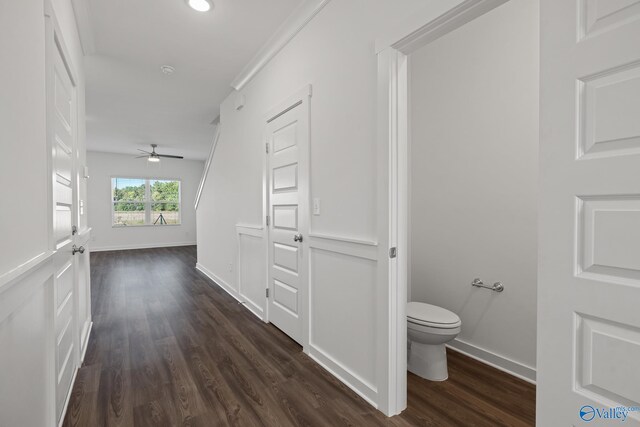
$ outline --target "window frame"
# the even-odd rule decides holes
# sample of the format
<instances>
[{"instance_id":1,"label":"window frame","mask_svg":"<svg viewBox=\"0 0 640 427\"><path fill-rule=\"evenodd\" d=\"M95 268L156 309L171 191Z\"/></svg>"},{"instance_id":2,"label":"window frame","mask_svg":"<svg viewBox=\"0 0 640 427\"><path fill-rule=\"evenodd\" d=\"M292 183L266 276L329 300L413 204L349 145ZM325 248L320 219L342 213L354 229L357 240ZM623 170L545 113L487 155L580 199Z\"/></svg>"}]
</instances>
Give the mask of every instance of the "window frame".
<instances>
[{"instance_id":1,"label":"window frame","mask_svg":"<svg viewBox=\"0 0 640 427\"><path fill-rule=\"evenodd\" d=\"M177 178L159 177L147 177L133 176L111 175L109 181L111 220L111 228L118 228L143 227L155 227L178 226L182 226L182 180ZM115 179L123 179L140 180L144 181L145 189L143 201L127 201L115 202L114 197ZM144 205L144 224L135 224L131 225L115 223L115 203L139 203ZM155 201L151 200L151 181L173 181L178 182L178 202L168 201ZM154 224L152 221L152 206L156 203L174 203L178 205L178 222L174 224Z\"/></svg>"}]
</instances>

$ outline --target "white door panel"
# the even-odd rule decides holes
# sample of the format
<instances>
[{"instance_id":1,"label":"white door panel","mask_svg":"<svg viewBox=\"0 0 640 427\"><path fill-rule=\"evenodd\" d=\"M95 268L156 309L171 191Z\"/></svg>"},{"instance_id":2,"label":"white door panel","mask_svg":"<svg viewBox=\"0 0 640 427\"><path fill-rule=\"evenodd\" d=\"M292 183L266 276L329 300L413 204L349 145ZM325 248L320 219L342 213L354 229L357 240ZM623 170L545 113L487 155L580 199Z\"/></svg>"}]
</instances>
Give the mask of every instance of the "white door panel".
<instances>
[{"instance_id":1,"label":"white door panel","mask_svg":"<svg viewBox=\"0 0 640 427\"><path fill-rule=\"evenodd\" d=\"M307 281L308 249L306 249L304 239L308 234L308 161L309 145L308 94L285 106L267 122L268 166L268 214L270 218L268 226L269 277L268 320L303 346L305 339ZM298 233L303 239L302 243L293 239Z\"/></svg>"},{"instance_id":2,"label":"white door panel","mask_svg":"<svg viewBox=\"0 0 640 427\"><path fill-rule=\"evenodd\" d=\"M289 204L283 205L279 205L273 204L273 230L298 230L298 204L290 204L298 202L295 199L287 198L289 200L283 200L281 201Z\"/></svg>"},{"instance_id":3,"label":"white door panel","mask_svg":"<svg viewBox=\"0 0 640 427\"><path fill-rule=\"evenodd\" d=\"M297 189L297 177L298 173L297 168L297 163L287 165L276 168L273 169L273 191L276 192L287 190L292 190Z\"/></svg>"},{"instance_id":4,"label":"white door panel","mask_svg":"<svg viewBox=\"0 0 640 427\"><path fill-rule=\"evenodd\" d=\"M278 306L282 309L288 310L289 314L298 320L298 289L283 282L274 277L273 283L274 284L273 301ZM287 277L282 279L289 281Z\"/></svg>"},{"instance_id":5,"label":"white door panel","mask_svg":"<svg viewBox=\"0 0 640 427\"><path fill-rule=\"evenodd\" d=\"M609 425L612 421L604 417L608 408L640 406L640 310L640 164L640 2L628 0L587 0L573 1L541 0L541 151L540 255L538 309L538 425ZM640 411L625 412L625 425L640 426Z\"/></svg>"},{"instance_id":6,"label":"white door panel","mask_svg":"<svg viewBox=\"0 0 640 427\"><path fill-rule=\"evenodd\" d=\"M67 300L71 297L73 290L73 266L71 262L67 262L61 266L63 268L55 275L54 291L57 307L61 308L65 302Z\"/></svg>"},{"instance_id":7,"label":"white door panel","mask_svg":"<svg viewBox=\"0 0 640 427\"><path fill-rule=\"evenodd\" d=\"M299 251L297 247L283 244L275 243L273 249L273 264L279 268L287 270L292 273L298 273L298 261Z\"/></svg>"}]
</instances>

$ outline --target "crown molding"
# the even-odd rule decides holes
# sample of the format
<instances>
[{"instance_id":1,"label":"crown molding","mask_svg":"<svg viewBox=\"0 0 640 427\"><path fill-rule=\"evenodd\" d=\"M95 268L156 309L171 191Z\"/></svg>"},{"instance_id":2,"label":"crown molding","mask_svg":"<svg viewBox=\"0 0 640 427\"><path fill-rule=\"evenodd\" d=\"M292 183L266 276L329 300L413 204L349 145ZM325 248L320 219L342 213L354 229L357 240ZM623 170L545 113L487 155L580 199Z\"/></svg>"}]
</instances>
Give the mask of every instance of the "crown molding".
<instances>
[{"instance_id":1,"label":"crown molding","mask_svg":"<svg viewBox=\"0 0 640 427\"><path fill-rule=\"evenodd\" d=\"M391 47L400 51L405 54L409 54L417 49L457 28L506 2L508 0L442 0L435 3L431 3L416 12L388 31L376 40L376 54L380 53L387 48Z\"/></svg>"},{"instance_id":2,"label":"crown molding","mask_svg":"<svg viewBox=\"0 0 640 427\"><path fill-rule=\"evenodd\" d=\"M251 81L254 76L275 56L328 4L330 0L304 0L267 41L258 52L241 71L231 83L231 87L238 91Z\"/></svg>"},{"instance_id":3,"label":"crown molding","mask_svg":"<svg viewBox=\"0 0 640 427\"><path fill-rule=\"evenodd\" d=\"M90 17L88 1L86 0L71 0L72 8L74 12L76 24L84 56L89 56L95 54L96 50L95 45L95 41Z\"/></svg>"}]
</instances>

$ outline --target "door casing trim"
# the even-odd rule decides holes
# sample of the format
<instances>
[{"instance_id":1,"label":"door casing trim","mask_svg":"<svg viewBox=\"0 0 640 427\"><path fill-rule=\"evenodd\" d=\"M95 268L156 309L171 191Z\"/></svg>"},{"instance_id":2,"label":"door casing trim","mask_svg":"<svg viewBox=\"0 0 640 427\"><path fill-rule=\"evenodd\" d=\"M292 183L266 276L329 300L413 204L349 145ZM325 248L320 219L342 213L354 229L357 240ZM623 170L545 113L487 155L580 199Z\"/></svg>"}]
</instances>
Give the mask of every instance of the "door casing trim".
<instances>
[{"instance_id":1,"label":"door casing trim","mask_svg":"<svg viewBox=\"0 0 640 427\"><path fill-rule=\"evenodd\" d=\"M378 68L378 87L377 130L379 179L378 183L379 279L379 312L381 314L378 325L384 336L379 349L381 357L378 366L378 371L381 375L378 408L388 416L399 414L407 407L407 350L406 307L408 291L409 256L409 143L409 79L408 68L409 54L501 5L509 0L465 0L435 18L431 6L409 17L378 38L376 45ZM395 259L387 257L390 247L396 247L398 255Z\"/></svg>"}]
</instances>

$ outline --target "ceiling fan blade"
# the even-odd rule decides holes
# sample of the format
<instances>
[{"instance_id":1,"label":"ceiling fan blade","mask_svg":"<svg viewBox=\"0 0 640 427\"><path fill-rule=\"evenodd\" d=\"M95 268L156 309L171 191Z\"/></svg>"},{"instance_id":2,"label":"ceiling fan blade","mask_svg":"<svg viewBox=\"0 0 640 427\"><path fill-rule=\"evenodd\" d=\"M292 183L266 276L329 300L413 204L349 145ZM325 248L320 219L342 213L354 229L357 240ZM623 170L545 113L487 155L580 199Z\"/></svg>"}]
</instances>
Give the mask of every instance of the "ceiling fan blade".
<instances>
[{"instance_id":1,"label":"ceiling fan blade","mask_svg":"<svg viewBox=\"0 0 640 427\"><path fill-rule=\"evenodd\" d=\"M149 154L150 154L152 153L141 149L136 149L139 151Z\"/></svg>"},{"instance_id":2,"label":"ceiling fan blade","mask_svg":"<svg viewBox=\"0 0 640 427\"><path fill-rule=\"evenodd\" d=\"M178 159L182 159L185 157L181 156L170 155L158 154L157 153L155 154L159 157L174 158Z\"/></svg>"},{"instance_id":3,"label":"ceiling fan blade","mask_svg":"<svg viewBox=\"0 0 640 427\"><path fill-rule=\"evenodd\" d=\"M143 155L139 156L134 157L136 158L146 158L150 156L147 155Z\"/></svg>"}]
</instances>

